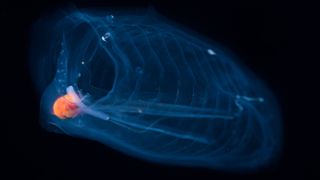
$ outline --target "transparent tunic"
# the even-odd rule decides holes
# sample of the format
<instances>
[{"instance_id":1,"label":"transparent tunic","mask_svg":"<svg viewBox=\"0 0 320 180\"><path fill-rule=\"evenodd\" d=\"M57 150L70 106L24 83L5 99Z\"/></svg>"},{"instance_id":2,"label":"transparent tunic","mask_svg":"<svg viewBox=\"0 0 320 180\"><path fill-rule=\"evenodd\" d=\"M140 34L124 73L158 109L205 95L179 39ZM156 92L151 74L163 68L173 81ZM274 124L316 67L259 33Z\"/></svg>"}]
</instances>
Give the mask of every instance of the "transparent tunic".
<instances>
[{"instance_id":1,"label":"transparent tunic","mask_svg":"<svg viewBox=\"0 0 320 180\"><path fill-rule=\"evenodd\" d=\"M42 92L41 107L41 123L47 130L74 136L94 140L130 155L153 162L176 165L205 167L226 170L249 170L261 167L271 162L281 149L281 118L279 108L274 96L264 83L228 51L207 38L201 36L154 13L149 14L125 12L106 15L95 11L76 11L60 13L35 23L31 46L32 62L32 70L37 88ZM71 94L76 100L61 101L60 103L72 103L63 111L67 114L62 118L57 115L53 108L58 99Z\"/></svg>"}]
</instances>

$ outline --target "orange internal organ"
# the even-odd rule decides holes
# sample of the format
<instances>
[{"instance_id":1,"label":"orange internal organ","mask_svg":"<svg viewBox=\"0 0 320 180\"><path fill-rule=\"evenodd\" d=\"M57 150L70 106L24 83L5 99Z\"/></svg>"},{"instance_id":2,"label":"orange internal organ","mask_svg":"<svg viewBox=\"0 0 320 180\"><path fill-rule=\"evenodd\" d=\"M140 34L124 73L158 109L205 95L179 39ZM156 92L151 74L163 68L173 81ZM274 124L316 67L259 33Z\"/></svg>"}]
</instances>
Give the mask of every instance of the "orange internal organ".
<instances>
[{"instance_id":1,"label":"orange internal organ","mask_svg":"<svg viewBox=\"0 0 320 180\"><path fill-rule=\"evenodd\" d=\"M67 94L65 95L60 97L54 102L53 107L53 114L58 117L58 118L63 119L71 118L77 115L78 111L78 107L74 102L74 97L71 95Z\"/></svg>"}]
</instances>

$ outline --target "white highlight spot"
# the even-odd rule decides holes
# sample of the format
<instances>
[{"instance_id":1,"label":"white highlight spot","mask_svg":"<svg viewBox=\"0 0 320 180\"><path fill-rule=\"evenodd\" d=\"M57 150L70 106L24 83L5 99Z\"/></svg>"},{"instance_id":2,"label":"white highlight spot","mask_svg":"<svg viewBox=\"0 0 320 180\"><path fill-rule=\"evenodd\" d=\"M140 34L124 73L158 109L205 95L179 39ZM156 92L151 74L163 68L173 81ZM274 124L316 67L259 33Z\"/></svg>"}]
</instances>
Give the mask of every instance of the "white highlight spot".
<instances>
[{"instance_id":1,"label":"white highlight spot","mask_svg":"<svg viewBox=\"0 0 320 180\"><path fill-rule=\"evenodd\" d=\"M110 15L106 17L108 22L111 23L113 23L114 17L113 15Z\"/></svg>"},{"instance_id":2,"label":"white highlight spot","mask_svg":"<svg viewBox=\"0 0 320 180\"><path fill-rule=\"evenodd\" d=\"M81 61L82 66L84 64L86 63L83 61Z\"/></svg>"},{"instance_id":3,"label":"white highlight spot","mask_svg":"<svg viewBox=\"0 0 320 180\"><path fill-rule=\"evenodd\" d=\"M101 38L103 41L107 41L107 40L111 35L111 33L110 32L106 32Z\"/></svg>"},{"instance_id":4,"label":"white highlight spot","mask_svg":"<svg viewBox=\"0 0 320 180\"><path fill-rule=\"evenodd\" d=\"M212 49L208 49L207 51L209 55L215 55L216 54Z\"/></svg>"},{"instance_id":5,"label":"white highlight spot","mask_svg":"<svg viewBox=\"0 0 320 180\"><path fill-rule=\"evenodd\" d=\"M143 112L142 109L139 108L137 109L139 113L142 113Z\"/></svg>"}]
</instances>

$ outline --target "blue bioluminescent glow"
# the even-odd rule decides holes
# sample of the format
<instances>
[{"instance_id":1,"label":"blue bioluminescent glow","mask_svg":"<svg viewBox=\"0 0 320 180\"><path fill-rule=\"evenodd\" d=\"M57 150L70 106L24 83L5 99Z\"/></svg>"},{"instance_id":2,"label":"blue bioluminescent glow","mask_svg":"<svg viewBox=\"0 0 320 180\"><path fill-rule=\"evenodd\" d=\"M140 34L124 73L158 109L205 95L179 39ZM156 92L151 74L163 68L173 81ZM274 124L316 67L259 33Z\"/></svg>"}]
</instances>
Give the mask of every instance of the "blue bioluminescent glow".
<instances>
[{"instance_id":1,"label":"blue bioluminescent glow","mask_svg":"<svg viewBox=\"0 0 320 180\"><path fill-rule=\"evenodd\" d=\"M38 21L34 26L31 38L31 70L38 89L42 92L41 107L41 125L48 130L98 141L108 146L130 155L154 162L176 165L208 167L223 170L252 170L269 164L281 149L282 138L280 113L274 97L265 85L250 71L242 65L228 52L207 39L183 28L153 13L111 12L91 11L76 11L60 13Z\"/></svg>"}]
</instances>

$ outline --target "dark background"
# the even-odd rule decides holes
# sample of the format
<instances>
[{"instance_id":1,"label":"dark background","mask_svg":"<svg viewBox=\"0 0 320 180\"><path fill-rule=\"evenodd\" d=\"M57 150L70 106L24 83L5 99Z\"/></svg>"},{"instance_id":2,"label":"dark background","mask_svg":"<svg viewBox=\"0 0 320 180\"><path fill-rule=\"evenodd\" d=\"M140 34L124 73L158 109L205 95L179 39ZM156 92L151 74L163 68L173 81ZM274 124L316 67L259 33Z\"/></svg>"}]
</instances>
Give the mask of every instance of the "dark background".
<instances>
[{"instance_id":1,"label":"dark background","mask_svg":"<svg viewBox=\"0 0 320 180\"><path fill-rule=\"evenodd\" d=\"M319 80L316 75L319 66L315 63L319 60L314 54L318 51L315 39L317 30L315 25L319 22L316 5L308 4L304 1L295 3L282 1L209 1L146 1L108 1L86 0L76 1L71 3L79 8L86 7L148 7L152 5L159 13L192 29L218 42L233 52L260 77L265 80L267 84L278 98L282 111L284 128L284 140L283 152L278 162L268 169L258 172L241 174L222 172L211 170L165 166L146 162L123 154L106 147L99 143L46 132L40 127L38 119L40 95L34 90L27 65L28 39L32 22L44 15L49 14L66 5L71 5L61 0L53 1L13 1L1 1L1 17L2 45L1 70L3 80L2 97L6 101L1 106L2 115L1 120L6 123L6 151L4 160L5 166L1 169L9 180L18 177L40 179L114 179L124 178L137 179L236 179L267 179L320 177L319 173L320 167L318 126L320 118L316 115L318 106L316 86Z\"/></svg>"}]
</instances>

